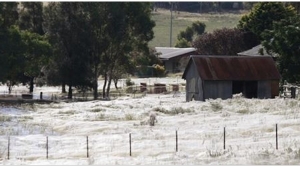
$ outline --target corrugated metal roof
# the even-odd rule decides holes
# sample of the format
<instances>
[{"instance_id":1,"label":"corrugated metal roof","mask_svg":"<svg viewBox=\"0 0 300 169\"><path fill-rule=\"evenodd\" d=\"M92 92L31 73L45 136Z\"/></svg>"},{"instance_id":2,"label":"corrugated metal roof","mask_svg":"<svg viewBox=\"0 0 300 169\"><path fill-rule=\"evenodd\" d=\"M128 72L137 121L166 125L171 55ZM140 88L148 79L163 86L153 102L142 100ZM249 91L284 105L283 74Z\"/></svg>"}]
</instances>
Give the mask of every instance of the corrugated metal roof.
<instances>
[{"instance_id":1,"label":"corrugated metal roof","mask_svg":"<svg viewBox=\"0 0 300 169\"><path fill-rule=\"evenodd\" d=\"M238 53L238 55L245 56L271 56L273 55L269 55L266 51L264 47L260 44L261 45L258 45L248 50ZM261 49L263 54L260 53L260 51Z\"/></svg>"},{"instance_id":2,"label":"corrugated metal roof","mask_svg":"<svg viewBox=\"0 0 300 169\"><path fill-rule=\"evenodd\" d=\"M181 56L179 55L187 54L193 52L197 51L196 50L195 48L182 48L166 47L155 47L155 50L159 53L161 53L161 55L157 56L160 58L158 59L164 60L168 60L174 57Z\"/></svg>"},{"instance_id":3,"label":"corrugated metal roof","mask_svg":"<svg viewBox=\"0 0 300 169\"><path fill-rule=\"evenodd\" d=\"M199 76L204 80L241 80L245 81L256 80L276 80L280 79L280 75L275 65L274 60L270 57L260 57L238 56L203 56L200 55L196 56L191 56L190 60L184 72L183 77L185 80L185 75L188 68L193 62L197 69Z\"/></svg>"}]
</instances>

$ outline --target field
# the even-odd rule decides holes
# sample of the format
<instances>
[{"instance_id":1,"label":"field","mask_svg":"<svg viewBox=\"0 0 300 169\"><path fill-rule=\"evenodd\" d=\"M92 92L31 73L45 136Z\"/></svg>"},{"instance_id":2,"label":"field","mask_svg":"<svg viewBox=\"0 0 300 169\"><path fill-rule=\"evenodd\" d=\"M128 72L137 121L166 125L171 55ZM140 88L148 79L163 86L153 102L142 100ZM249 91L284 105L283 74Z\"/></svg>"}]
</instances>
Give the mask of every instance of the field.
<instances>
[{"instance_id":1,"label":"field","mask_svg":"<svg viewBox=\"0 0 300 169\"><path fill-rule=\"evenodd\" d=\"M300 116L299 112L300 104L299 99L285 99L281 98L260 100L261 99L246 99L237 94L233 99L223 100L214 100L185 102L185 92L171 93L164 94L149 94L135 98L130 94L108 101L97 101L43 104L4 105L0 106L0 164L5 165L275 165L300 165ZM152 78L150 79L133 79L136 83L141 82L183 83L183 79L169 78ZM59 92L60 88L50 87L36 88L36 95L40 91ZM150 126L147 122L151 113L155 113L157 118L156 126ZM278 143L276 146L276 123L278 127ZM23 87L15 87L13 91L23 90ZM47 140L48 135L48 159L46 158ZM225 137L226 143L224 150L224 126L226 131ZM130 154L129 135L131 135L131 157ZM176 130L178 135L176 153ZM0 92L6 89L2 86Z\"/></svg>"},{"instance_id":2,"label":"field","mask_svg":"<svg viewBox=\"0 0 300 169\"><path fill-rule=\"evenodd\" d=\"M241 13L233 14L235 13L221 13L223 14L215 13L209 13L201 14L197 13L179 12L173 12L172 29L172 46L174 46L177 40L177 36L179 32L186 29L186 27L191 25L195 21L200 21L206 23L206 32L211 32L216 29L220 29L224 27L231 28L235 27L243 14ZM170 35L171 11L163 9L158 9L158 11L152 13L152 19L156 22L156 26L154 28L154 38L149 44L150 47L170 47Z\"/></svg>"}]
</instances>

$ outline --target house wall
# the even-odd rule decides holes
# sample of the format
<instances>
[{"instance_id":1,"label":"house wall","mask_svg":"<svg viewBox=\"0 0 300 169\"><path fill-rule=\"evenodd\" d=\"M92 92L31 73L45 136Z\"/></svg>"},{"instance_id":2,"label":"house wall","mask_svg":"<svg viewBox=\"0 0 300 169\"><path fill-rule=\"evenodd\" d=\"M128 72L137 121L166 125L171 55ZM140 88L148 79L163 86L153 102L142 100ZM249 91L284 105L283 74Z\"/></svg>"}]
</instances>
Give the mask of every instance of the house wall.
<instances>
[{"instance_id":1,"label":"house wall","mask_svg":"<svg viewBox=\"0 0 300 169\"><path fill-rule=\"evenodd\" d=\"M232 98L232 81L204 81L203 85L204 87L204 99L209 99L209 98L213 99L222 98L220 99L225 99Z\"/></svg>"},{"instance_id":2,"label":"house wall","mask_svg":"<svg viewBox=\"0 0 300 169\"><path fill-rule=\"evenodd\" d=\"M258 86L257 93L257 98L263 99L264 98L271 98L271 82L269 81L258 81L258 83L257 88Z\"/></svg>"}]
</instances>

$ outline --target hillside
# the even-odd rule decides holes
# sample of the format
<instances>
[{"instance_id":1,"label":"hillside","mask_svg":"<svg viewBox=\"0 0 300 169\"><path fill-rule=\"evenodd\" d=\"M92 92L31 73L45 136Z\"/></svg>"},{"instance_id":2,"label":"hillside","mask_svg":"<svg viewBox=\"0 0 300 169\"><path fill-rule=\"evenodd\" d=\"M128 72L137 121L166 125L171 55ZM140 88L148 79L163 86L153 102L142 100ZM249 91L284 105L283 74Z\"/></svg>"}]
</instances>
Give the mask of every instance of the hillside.
<instances>
[{"instance_id":1,"label":"hillside","mask_svg":"<svg viewBox=\"0 0 300 169\"><path fill-rule=\"evenodd\" d=\"M201 14L197 13L179 12L173 12L172 29L172 46L174 46L177 40L177 36L180 31L186 29L186 27L191 25L195 21L200 21L206 23L206 32L211 32L216 29L219 29L224 27L231 28L235 27L242 16L246 12L234 13L207 13ZM150 47L170 47L170 35L171 11L163 9L158 9L157 12L152 12L152 19L156 22L156 26L154 28L154 38L149 44Z\"/></svg>"}]
</instances>

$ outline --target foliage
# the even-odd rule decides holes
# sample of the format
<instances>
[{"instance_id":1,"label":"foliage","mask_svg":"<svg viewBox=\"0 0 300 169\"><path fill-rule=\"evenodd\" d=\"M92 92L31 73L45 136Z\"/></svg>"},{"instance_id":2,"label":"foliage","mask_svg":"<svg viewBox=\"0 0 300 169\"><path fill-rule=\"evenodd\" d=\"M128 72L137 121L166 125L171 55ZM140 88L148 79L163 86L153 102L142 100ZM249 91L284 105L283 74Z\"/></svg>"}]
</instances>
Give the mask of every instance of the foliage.
<instances>
[{"instance_id":1,"label":"foliage","mask_svg":"<svg viewBox=\"0 0 300 169\"><path fill-rule=\"evenodd\" d=\"M131 78L127 78L126 81L126 86L131 86L135 84L132 80L131 82Z\"/></svg>"},{"instance_id":2,"label":"foliage","mask_svg":"<svg viewBox=\"0 0 300 169\"><path fill-rule=\"evenodd\" d=\"M165 70L164 66L158 64L154 64L153 67L155 75L155 76L160 77L166 76L165 75Z\"/></svg>"},{"instance_id":3,"label":"foliage","mask_svg":"<svg viewBox=\"0 0 300 169\"><path fill-rule=\"evenodd\" d=\"M278 67L282 77L282 81L286 80L290 83L300 83L300 51L299 47L300 41L300 20L298 16L285 19L274 23L272 30L267 30L262 34L264 39L263 45L269 52L274 54L274 55L278 56Z\"/></svg>"},{"instance_id":4,"label":"foliage","mask_svg":"<svg viewBox=\"0 0 300 169\"><path fill-rule=\"evenodd\" d=\"M240 30L235 28L233 29L232 29L225 28L216 30L212 33L206 33L200 36L193 42L193 46L197 49L198 53L202 55L236 55L237 53L247 49L247 48L244 42L244 32Z\"/></svg>"},{"instance_id":5,"label":"foliage","mask_svg":"<svg viewBox=\"0 0 300 169\"><path fill-rule=\"evenodd\" d=\"M72 98L72 87L77 87L81 88L84 86L90 87L90 75L88 69L88 61L90 61L86 58L89 51L85 50L87 45L86 41L87 33L83 30L86 30L86 25L84 21L83 4L81 3L59 2L60 3L53 2L55 3L49 3L45 10L44 15L45 23L44 27L46 32L50 37L50 41L53 47L54 53L50 63L55 66L48 66L48 68L59 68L53 72L58 72L59 77L56 78L63 80L60 82L69 85L68 98Z\"/></svg>"},{"instance_id":6,"label":"foliage","mask_svg":"<svg viewBox=\"0 0 300 169\"><path fill-rule=\"evenodd\" d=\"M178 35L177 36L177 42L175 46L175 47L179 47L183 48L186 47L190 47L194 36L198 36L204 33L206 25L204 23L197 21L192 23L192 26L188 26L185 30L186 31L180 31Z\"/></svg>"},{"instance_id":7,"label":"foliage","mask_svg":"<svg viewBox=\"0 0 300 169\"><path fill-rule=\"evenodd\" d=\"M260 40L261 38L261 34L264 30L273 28L272 27L272 25L274 21L278 21L292 16L295 16L296 12L292 6L289 6L285 7L285 5L281 2L261 2L254 5L250 12L242 17L237 26L237 27L242 29L246 31L250 31L254 33Z\"/></svg>"}]
</instances>

